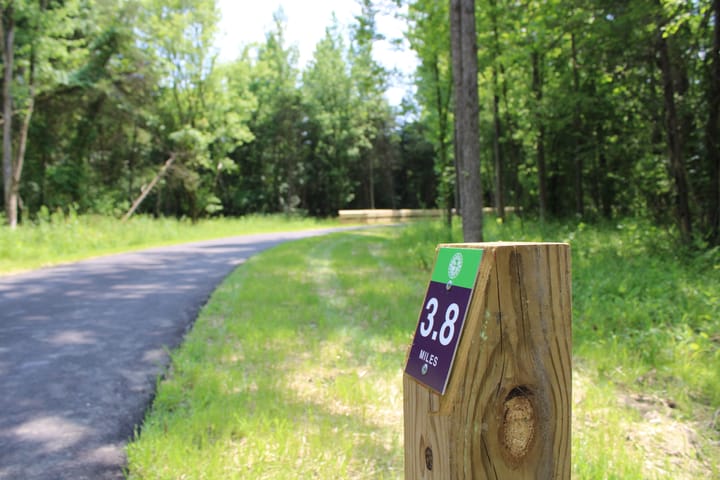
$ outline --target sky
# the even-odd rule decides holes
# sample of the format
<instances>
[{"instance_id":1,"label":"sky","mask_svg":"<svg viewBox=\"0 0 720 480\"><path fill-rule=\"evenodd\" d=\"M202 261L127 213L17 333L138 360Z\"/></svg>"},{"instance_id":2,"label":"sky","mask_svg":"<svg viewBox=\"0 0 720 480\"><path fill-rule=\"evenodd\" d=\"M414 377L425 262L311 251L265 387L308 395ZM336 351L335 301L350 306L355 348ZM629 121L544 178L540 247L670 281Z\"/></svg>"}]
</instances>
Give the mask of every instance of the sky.
<instances>
[{"instance_id":1,"label":"sky","mask_svg":"<svg viewBox=\"0 0 720 480\"><path fill-rule=\"evenodd\" d=\"M255 42L264 42L265 32L271 29L273 13L282 6L287 20L286 39L291 44L295 44L299 50L300 67L304 68L312 59L315 46L324 36L326 27L331 24L333 11L346 32L354 17L361 12L356 0L217 0L221 15L217 44L220 61L230 61L236 59L244 45ZM416 65L416 57L407 47L401 52L386 41L374 45L373 53L377 61L389 69L398 69L402 74L400 78L396 78L386 95L391 104L398 105L410 87L410 77ZM381 15L376 18L378 31L388 39L401 38L405 28L404 22L389 15Z\"/></svg>"}]
</instances>

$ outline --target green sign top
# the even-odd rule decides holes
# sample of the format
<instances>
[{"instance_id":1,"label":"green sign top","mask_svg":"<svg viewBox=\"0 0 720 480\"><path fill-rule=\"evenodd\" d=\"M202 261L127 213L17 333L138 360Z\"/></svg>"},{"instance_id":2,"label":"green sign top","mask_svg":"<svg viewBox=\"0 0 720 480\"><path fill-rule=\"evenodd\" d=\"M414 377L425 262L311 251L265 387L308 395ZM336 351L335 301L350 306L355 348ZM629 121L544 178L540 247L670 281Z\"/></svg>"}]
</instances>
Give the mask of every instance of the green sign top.
<instances>
[{"instance_id":1,"label":"green sign top","mask_svg":"<svg viewBox=\"0 0 720 480\"><path fill-rule=\"evenodd\" d=\"M482 257L483 249L461 248L441 247L438 252L434 269L432 274L431 281L447 284L451 282L453 285L469 289L473 289Z\"/></svg>"}]
</instances>

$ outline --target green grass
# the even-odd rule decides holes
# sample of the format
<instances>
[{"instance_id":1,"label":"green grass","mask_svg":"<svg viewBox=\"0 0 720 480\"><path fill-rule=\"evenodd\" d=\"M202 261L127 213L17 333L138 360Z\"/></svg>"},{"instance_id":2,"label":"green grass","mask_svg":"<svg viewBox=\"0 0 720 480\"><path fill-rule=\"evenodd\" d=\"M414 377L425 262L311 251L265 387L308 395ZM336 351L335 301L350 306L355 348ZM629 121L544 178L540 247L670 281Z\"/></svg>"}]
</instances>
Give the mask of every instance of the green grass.
<instances>
[{"instance_id":1,"label":"green grass","mask_svg":"<svg viewBox=\"0 0 720 480\"><path fill-rule=\"evenodd\" d=\"M67 216L61 212L51 214L46 212L35 222L19 226L15 231L0 226L0 273L10 273L103 255L151 247L239 235L320 228L338 225L336 221L323 221L300 217L254 215L237 219L222 218L203 220L193 223L188 219L178 220L167 218L157 219L137 215L124 224L113 218L100 216L77 216L72 211Z\"/></svg>"},{"instance_id":2,"label":"green grass","mask_svg":"<svg viewBox=\"0 0 720 480\"><path fill-rule=\"evenodd\" d=\"M172 370L160 389L139 441L129 447L131 478L254 478L397 478L402 476L402 416L401 363L413 320L406 313L420 301L424 272L416 271L411 276L389 264L390 232L339 235L285 245L250 260L216 291L183 347L173 357ZM397 293L388 298L388 287Z\"/></svg>"},{"instance_id":3,"label":"green grass","mask_svg":"<svg viewBox=\"0 0 720 480\"><path fill-rule=\"evenodd\" d=\"M459 231L447 232L443 225L423 223L401 228L339 234L286 244L254 257L229 277L210 299L182 347L172 354L172 365L159 386L157 397L136 440L128 446L129 479L192 478L360 478L403 478L402 401L402 370L437 243L460 240ZM573 478L602 479L720 478L720 424L711 425L713 413L720 408L720 257L717 251L697 255L674 248L668 234L638 222L601 226L522 223L516 219L504 224L489 220L486 225L486 240L570 241L573 249L574 353L573 396Z\"/></svg>"}]
</instances>

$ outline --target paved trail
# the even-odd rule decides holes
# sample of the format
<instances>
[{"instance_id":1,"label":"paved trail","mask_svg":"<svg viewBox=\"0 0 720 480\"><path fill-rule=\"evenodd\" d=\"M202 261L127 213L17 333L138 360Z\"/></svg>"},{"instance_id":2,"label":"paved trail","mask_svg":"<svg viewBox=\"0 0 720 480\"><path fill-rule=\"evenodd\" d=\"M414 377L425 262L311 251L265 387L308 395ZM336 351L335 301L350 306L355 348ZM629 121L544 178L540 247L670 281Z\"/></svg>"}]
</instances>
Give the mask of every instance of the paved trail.
<instances>
[{"instance_id":1,"label":"paved trail","mask_svg":"<svg viewBox=\"0 0 720 480\"><path fill-rule=\"evenodd\" d=\"M140 423L153 395L156 379L168 362L167 350L177 346L210 294L224 277L253 254L284 241L327 233L332 230L245 236L110 256L18 275L0 277L0 479L45 480L122 479L125 462L124 446Z\"/></svg>"}]
</instances>

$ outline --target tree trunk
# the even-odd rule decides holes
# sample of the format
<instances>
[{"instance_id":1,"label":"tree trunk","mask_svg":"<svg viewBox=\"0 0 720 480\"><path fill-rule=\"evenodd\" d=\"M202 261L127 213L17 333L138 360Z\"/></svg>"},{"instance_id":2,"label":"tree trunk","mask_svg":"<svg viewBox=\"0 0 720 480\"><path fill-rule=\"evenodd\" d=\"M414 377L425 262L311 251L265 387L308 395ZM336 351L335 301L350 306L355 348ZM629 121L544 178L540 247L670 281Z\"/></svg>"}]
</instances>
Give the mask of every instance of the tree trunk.
<instances>
[{"instance_id":1,"label":"tree trunk","mask_svg":"<svg viewBox=\"0 0 720 480\"><path fill-rule=\"evenodd\" d=\"M371 209L376 209L375 200L375 193L374 170L374 156L375 152L367 152L368 157L369 179L369 200Z\"/></svg>"},{"instance_id":2,"label":"tree trunk","mask_svg":"<svg viewBox=\"0 0 720 480\"><path fill-rule=\"evenodd\" d=\"M492 74L493 78L493 121L494 125L493 138L493 147L495 171L495 207L498 218L505 219L504 184L504 175L500 144L501 132L501 123L499 111L499 105L500 101L498 91L497 68L493 66Z\"/></svg>"},{"instance_id":3,"label":"tree trunk","mask_svg":"<svg viewBox=\"0 0 720 480\"><path fill-rule=\"evenodd\" d=\"M580 143L582 124L580 112L580 89L579 70L577 58L577 50L575 34L571 33L572 68L573 74L573 84L574 92L576 96L573 117L573 129L577 139L575 143L575 172L574 176L575 190L575 206L576 214L581 217L584 216L584 203L583 174L584 164L581 152Z\"/></svg>"},{"instance_id":4,"label":"tree trunk","mask_svg":"<svg viewBox=\"0 0 720 480\"><path fill-rule=\"evenodd\" d=\"M508 160L510 185L513 193L514 214L518 215L521 214L523 191L518 175L520 159L519 150L516 140L513 140L513 134L515 126L510 115L510 108L508 102L508 87L507 76L505 72L504 65L500 62L499 68L502 79L502 89L504 110L505 128L506 133L504 141L506 158Z\"/></svg>"},{"instance_id":5,"label":"tree trunk","mask_svg":"<svg viewBox=\"0 0 720 480\"><path fill-rule=\"evenodd\" d=\"M682 142L683 142L675 100L675 90L670 53L667 40L663 35L659 30L657 47L659 51L659 64L662 75L668 152L670 159L670 172L675 189L676 217L680 231L681 237L684 242L689 242L692 237L692 226L689 202L689 190L686 170L684 163Z\"/></svg>"},{"instance_id":6,"label":"tree trunk","mask_svg":"<svg viewBox=\"0 0 720 480\"><path fill-rule=\"evenodd\" d=\"M3 78L3 169L4 204L9 228L15 228L17 224L17 196L13 195L13 167L12 144L12 109L13 99L11 90L13 69L14 51L14 22L12 4L6 9L0 8L1 23L2 53L4 69Z\"/></svg>"},{"instance_id":7,"label":"tree trunk","mask_svg":"<svg viewBox=\"0 0 720 480\"><path fill-rule=\"evenodd\" d=\"M460 203L462 208L464 242L481 242L483 237L482 232L482 187L480 179L479 138L479 107L477 77L477 40L475 26L475 0L450 0L450 17L453 75L455 90L455 127L457 144L456 149L459 170L457 172L460 189Z\"/></svg>"},{"instance_id":8,"label":"tree trunk","mask_svg":"<svg viewBox=\"0 0 720 480\"><path fill-rule=\"evenodd\" d=\"M29 89L26 109L19 134L18 147L13 168L11 194L15 199L16 203L22 208L22 204L19 193L21 178L23 169L30 123L34 112L35 100L35 76L36 58L34 46L31 53L29 69Z\"/></svg>"},{"instance_id":9,"label":"tree trunk","mask_svg":"<svg viewBox=\"0 0 720 480\"><path fill-rule=\"evenodd\" d=\"M438 139L441 179L444 178L444 169L449 167L449 151L447 139L449 120L449 94L443 97L438 55L436 53L433 58L432 69L433 76L435 83L435 99L438 118ZM452 227L452 213L453 205L458 206L454 200L456 188L452 189L448 188L444 198L446 209L446 219L448 230L451 231Z\"/></svg>"},{"instance_id":10,"label":"tree trunk","mask_svg":"<svg viewBox=\"0 0 720 480\"><path fill-rule=\"evenodd\" d=\"M544 220L547 212L547 178L544 146L545 134L545 127L541 112L543 96L542 81L540 69L540 55L535 49L532 53L532 88L535 96L536 104L536 121L538 130L536 144L536 156L538 172L539 214L541 220Z\"/></svg>"},{"instance_id":11,"label":"tree trunk","mask_svg":"<svg viewBox=\"0 0 720 480\"><path fill-rule=\"evenodd\" d=\"M128 201L133 201L133 195L134 187L135 169L138 140L138 129L137 122L134 122L133 129L133 134L129 157L128 160L128 186L127 195Z\"/></svg>"},{"instance_id":12,"label":"tree trunk","mask_svg":"<svg viewBox=\"0 0 720 480\"><path fill-rule=\"evenodd\" d=\"M599 201L599 205L603 215L607 219L612 218L612 208L614 204L615 196L614 181L608 173L610 170L608 165L605 147L605 134L603 126L600 122L596 127L597 149L597 171L595 177L595 186Z\"/></svg>"},{"instance_id":13,"label":"tree trunk","mask_svg":"<svg viewBox=\"0 0 720 480\"><path fill-rule=\"evenodd\" d=\"M121 221L124 222L128 220L157 183L164 175L175 159L175 154L172 154L165 163L161 169L148 186L143 189L139 197L135 200L127 213L122 217ZM156 206L156 211L159 207L159 192L158 194L158 203ZM192 215L195 215L194 211Z\"/></svg>"},{"instance_id":14,"label":"tree trunk","mask_svg":"<svg viewBox=\"0 0 720 480\"><path fill-rule=\"evenodd\" d=\"M460 192L461 187L460 184L460 155L461 157L459 146L458 133L456 128L453 128L453 149L454 153L453 158L453 165L455 173L454 178L455 182L454 189L454 201L459 216L462 218L462 211L463 207L462 202L462 198Z\"/></svg>"},{"instance_id":15,"label":"tree trunk","mask_svg":"<svg viewBox=\"0 0 720 480\"><path fill-rule=\"evenodd\" d=\"M497 17L497 4L496 0L492 0L490 4L490 15L492 24L493 36L493 57L494 55L492 70L493 98L493 148L495 172L495 207L498 218L505 219L504 180L504 172L500 141L502 132L499 108L500 101L498 75L498 58L500 55L500 46Z\"/></svg>"},{"instance_id":16,"label":"tree trunk","mask_svg":"<svg viewBox=\"0 0 720 480\"><path fill-rule=\"evenodd\" d=\"M708 121L706 126L705 141L711 175L711 185L708 206L709 219L708 232L711 243L715 245L720 244L720 145L718 137L720 137L720 0L713 0L714 22L713 46L709 56L710 68L708 95Z\"/></svg>"}]
</instances>

